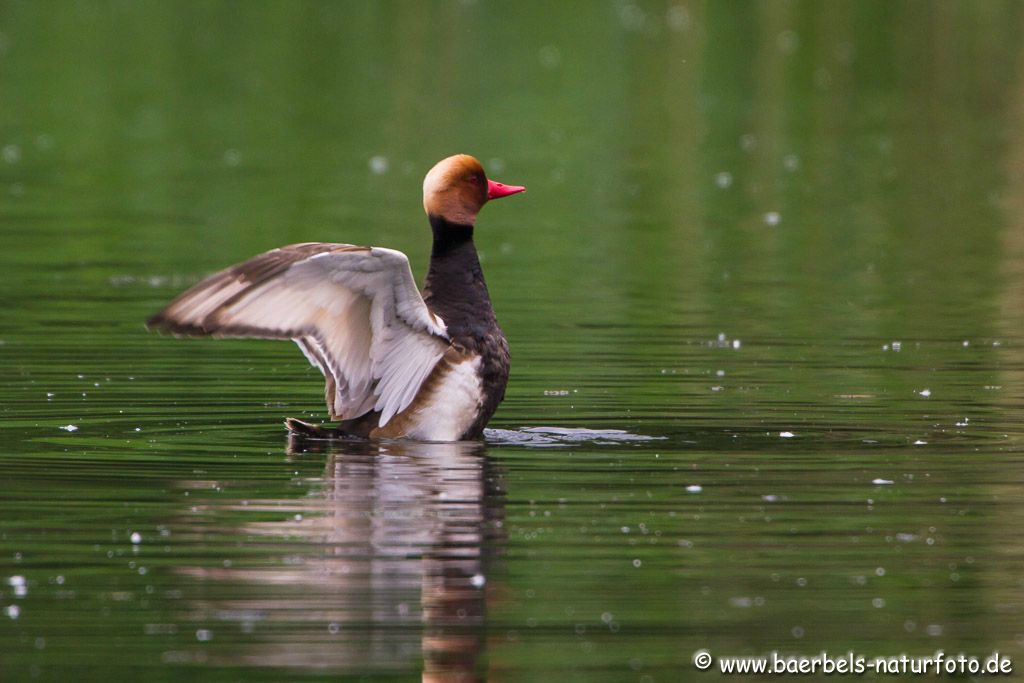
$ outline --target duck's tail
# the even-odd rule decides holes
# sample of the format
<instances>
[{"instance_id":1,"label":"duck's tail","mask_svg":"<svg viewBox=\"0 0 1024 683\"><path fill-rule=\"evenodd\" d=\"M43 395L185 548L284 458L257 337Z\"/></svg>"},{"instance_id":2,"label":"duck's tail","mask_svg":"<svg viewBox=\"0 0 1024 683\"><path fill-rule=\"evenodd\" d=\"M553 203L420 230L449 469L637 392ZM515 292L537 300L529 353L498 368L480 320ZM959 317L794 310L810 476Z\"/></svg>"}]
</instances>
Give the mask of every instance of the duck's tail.
<instances>
[{"instance_id":1,"label":"duck's tail","mask_svg":"<svg viewBox=\"0 0 1024 683\"><path fill-rule=\"evenodd\" d=\"M369 433L376 422L376 414L370 414L351 420L342 421L335 427L314 424L295 418L286 418L284 423L289 432L290 436L302 439L325 440L365 440L369 437Z\"/></svg>"},{"instance_id":2,"label":"duck's tail","mask_svg":"<svg viewBox=\"0 0 1024 683\"><path fill-rule=\"evenodd\" d=\"M330 439L340 436L338 430L317 425L294 418L289 417L283 422L291 435L307 438L322 439Z\"/></svg>"}]
</instances>

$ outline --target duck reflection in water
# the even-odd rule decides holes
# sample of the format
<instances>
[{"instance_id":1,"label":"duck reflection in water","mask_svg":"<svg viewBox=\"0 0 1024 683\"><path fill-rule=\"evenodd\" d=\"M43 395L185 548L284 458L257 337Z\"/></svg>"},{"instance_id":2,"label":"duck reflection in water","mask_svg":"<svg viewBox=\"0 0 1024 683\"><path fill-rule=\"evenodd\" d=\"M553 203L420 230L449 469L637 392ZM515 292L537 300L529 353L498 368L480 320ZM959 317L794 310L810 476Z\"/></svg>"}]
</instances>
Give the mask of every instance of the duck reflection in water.
<instances>
[{"instance_id":1,"label":"duck reflection in water","mask_svg":"<svg viewBox=\"0 0 1024 683\"><path fill-rule=\"evenodd\" d=\"M244 510L289 511L290 521L254 522L238 530L252 541L289 541L285 567L190 569L189 574L232 582L248 597L254 584L266 586L257 599L230 600L231 604L206 604L207 617L237 619L262 638L258 647L237 654L248 665L325 670L341 673L398 672L414 670L421 658L423 681L482 681L488 567L503 534L504 496L497 471L477 442L427 443L423 442L309 441L293 436L289 444L289 458L328 457L322 488L299 500L249 501Z\"/></svg>"}]
</instances>

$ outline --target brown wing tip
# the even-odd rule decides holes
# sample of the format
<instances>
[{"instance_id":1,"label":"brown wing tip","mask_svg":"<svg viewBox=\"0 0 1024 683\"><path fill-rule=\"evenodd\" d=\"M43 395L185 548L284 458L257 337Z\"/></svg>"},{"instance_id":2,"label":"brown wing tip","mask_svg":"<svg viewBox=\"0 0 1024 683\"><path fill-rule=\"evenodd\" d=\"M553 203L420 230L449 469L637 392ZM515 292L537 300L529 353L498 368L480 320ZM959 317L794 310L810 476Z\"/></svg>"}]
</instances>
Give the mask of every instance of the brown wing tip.
<instances>
[{"instance_id":1,"label":"brown wing tip","mask_svg":"<svg viewBox=\"0 0 1024 683\"><path fill-rule=\"evenodd\" d=\"M146 329L150 331L156 331L158 332L162 330L163 326L166 322L163 311L162 311L148 318L145 322Z\"/></svg>"},{"instance_id":2,"label":"brown wing tip","mask_svg":"<svg viewBox=\"0 0 1024 683\"><path fill-rule=\"evenodd\" d=\"M168 316L166 311L161 311L148 319L145 323L145 327L149 331L177 336L209 336L210 332L204 326L191 323L185 323Z\"/></svg>"}]
</instances>

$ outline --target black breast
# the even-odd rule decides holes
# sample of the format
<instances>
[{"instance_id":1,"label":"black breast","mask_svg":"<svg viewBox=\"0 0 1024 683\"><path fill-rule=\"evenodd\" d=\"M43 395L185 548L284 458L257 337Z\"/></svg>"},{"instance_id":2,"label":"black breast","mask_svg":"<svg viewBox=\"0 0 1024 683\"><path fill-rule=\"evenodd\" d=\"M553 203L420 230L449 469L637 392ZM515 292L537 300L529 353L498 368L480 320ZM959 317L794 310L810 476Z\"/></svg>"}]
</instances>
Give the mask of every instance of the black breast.
<instances>
[{"instance_id":1,"label":"black breast","mask_svg":"<svg viewBox=\"0 0 1024 683\"><path fill-rule=\"evenodd\" d=\"M423 293L426 304L445 322L453 343L471 355L478 355L481 359L479 371L483 389L483 399L477 417L462 438L480 438L485 426L503 398L509 374L510 360L507 341L496 319L473 240L473 227L449 223L443 218L431 216L430 220L434 233L433 251Z\"/></svg>"}]
</instances>

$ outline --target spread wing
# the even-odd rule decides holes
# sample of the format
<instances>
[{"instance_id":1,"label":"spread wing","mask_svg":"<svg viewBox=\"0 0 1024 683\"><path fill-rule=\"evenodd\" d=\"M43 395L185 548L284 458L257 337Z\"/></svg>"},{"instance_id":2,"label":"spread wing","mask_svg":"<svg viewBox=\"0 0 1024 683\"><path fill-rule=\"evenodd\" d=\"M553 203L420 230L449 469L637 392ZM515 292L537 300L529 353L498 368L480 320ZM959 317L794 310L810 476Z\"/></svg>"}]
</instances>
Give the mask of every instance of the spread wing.
<instances>
[{"instance_id":1,"label":"spread wing","mask_svg":"<svg viewBox=\"0 0 1024 683\"><path fill-rule=\"evenodd\" d=\"M414 281L407 257L402 252L382 248L323 243L304 243L276 249L212 275L181 295L146 323L150 329L188 336L247 337L295 340L312 364L321 370L326 380L326 401L332 419L352 419L372 410L381 411L380 426L410 405L420 387L450 345L444 323L428 309Z\"/></svg>"}]
</instances>

